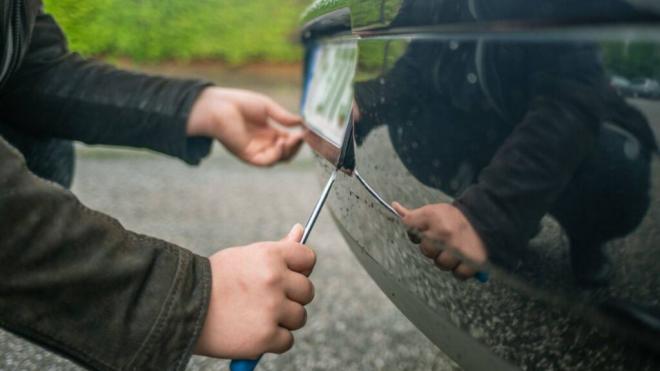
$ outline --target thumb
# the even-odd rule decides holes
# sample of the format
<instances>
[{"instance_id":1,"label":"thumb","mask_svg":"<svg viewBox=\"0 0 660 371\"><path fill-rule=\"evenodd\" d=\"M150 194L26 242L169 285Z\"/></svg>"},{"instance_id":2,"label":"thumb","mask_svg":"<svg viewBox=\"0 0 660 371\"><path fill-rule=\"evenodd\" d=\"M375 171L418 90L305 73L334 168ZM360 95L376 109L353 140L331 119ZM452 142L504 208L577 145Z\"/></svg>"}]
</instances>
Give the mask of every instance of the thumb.
<instances>
[{"instance_id":1,"label":"thumb","mask_svg":"<svg viewBox=\"0 0 660 371\"><path fill-rule=\"evenodd\" d=\"M394 202L393 201L392 206L399 215L401 218L405 218L410 212L411 211L399 203L398 202Z\"/></svg>"},{"instance_id":2,"label":"thumb","mask_svg":"<svg viewBox=\"0 0 660 371\"><path fill-rule=\"evenodd\" d=\"M284 239L290 241L295 242L299 242L302 238L304 231L304 229L301 224L297 223L293 227Z\"/></svg>"}]
</instances>

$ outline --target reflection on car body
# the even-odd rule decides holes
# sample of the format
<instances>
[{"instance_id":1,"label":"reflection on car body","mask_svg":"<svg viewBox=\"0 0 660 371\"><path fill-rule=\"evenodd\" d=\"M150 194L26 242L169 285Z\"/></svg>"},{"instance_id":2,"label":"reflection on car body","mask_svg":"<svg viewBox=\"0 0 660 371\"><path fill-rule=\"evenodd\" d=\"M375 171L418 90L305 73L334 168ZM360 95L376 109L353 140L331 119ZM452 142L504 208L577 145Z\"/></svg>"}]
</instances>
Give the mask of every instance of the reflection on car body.
<instances>
[{"instance_id":1,"label":"reflection on car body","mask_svg":"<svg viewBox=\"0 0 660 371\"><path fill-rule=\"evenodd\" d=\"M630 85L629 90L632 96L637 97L653 99L657 99L660 98L660 83L654 79L644 78L639 78L631 81Z\"/></svg>"},{"instance_id":2,"label":"reflection on car body","mask_svg":"<svg viewBox=\"0 0 660 371\"><path fill-rule=\"evenodd\" d=\"M420 206L445 202L455 204L468 218L488 248L492 281L486 285L458 282L423 258L396 217L379 206L355 178L340 177L330 205L338 224L359 260L394 302L428 337L466 369L518 368L529 369L658 369L660 348L660 193L657 138L660 125L660 101L656 101L652 80L660 76L660 65L636 57L660 55L656 7L644 1L585 1L569 6L558 0L384 1L346 2L355 39L335 29L328 35L315 28L312 16L306 43L309 57L340 47L357 51L352 82L345 87L353 92L353 106L341 118L354 118L355 156L362 177L382 199ZM306 95L324 99L323 93L313 92L316 80L333 75L332 68L322 72L317 67L318 60L307 57ZM305 114L309 126L322 137L327 134L322 119ZM306 99L303 112L316 103Z\"/></svg>"}]
</instances>

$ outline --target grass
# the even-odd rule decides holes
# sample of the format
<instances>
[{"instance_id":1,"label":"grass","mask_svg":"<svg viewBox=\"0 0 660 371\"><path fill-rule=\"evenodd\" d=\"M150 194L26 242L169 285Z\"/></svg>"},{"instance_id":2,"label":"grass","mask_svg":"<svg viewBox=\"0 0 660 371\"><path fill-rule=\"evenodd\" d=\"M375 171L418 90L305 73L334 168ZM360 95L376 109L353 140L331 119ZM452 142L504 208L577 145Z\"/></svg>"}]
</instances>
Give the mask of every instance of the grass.
<instances>
[{"instance_id":1,"label":"grass","mask_svg":"<svg viewBox=\"0 0 660 371\"><path fill-rule=\"evenodd\" d=\"M310 1L298 0L204 0L192 1L170 0L46 0L46 11L54 15L67 34L71 49L89 56L103 56L107 58L127 58L141 62L159 62L167 60L219 60L235 65L253 62L298 62L301 57L301 50L298 44L298 18Z\"/></svg>"}]
</instances>

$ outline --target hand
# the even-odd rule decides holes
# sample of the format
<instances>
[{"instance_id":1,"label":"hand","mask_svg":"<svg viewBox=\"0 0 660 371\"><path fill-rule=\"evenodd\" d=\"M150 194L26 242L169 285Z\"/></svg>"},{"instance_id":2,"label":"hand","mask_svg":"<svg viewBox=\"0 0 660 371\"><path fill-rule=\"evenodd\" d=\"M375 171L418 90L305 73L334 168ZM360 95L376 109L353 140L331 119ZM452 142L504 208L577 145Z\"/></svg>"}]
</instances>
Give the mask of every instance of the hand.
<instances>
[{"instance_id":1,"label":"hand","mask_svg":"<svg viewBox=\"0 0 660 371\"><path fill-rule=\"evenodd\" d=\"M302 236L303 230L300 225L296 225L285 239L278 242L262 242L242 247L228 248L217 253L210 257L212 277L212 288L207 316L195 349L196 354L219 358L254 359L266 352L283 353L290 349L294 341L291 331L299 329L305 325L307 315L304 306L313 300L314 288L308 277L315 263L315 255L313 251L297 242Z\"/></svg>"},{"instance_id":2,"label":"hand","mask_svg":"<svg viewBox=\"0 0 660 371\"><path fill-rule=\"evenodd\" d=\"M453 272L454 276L462 280L468 279L476 274L478 270L487 260L487 252L483 242L470 223L459 209L448 203L427 205L414 210L410 210L395 202L393 206L402 218L402 222L409 228L421 234L420 248L423 254L432 259L439 268ZM467 263L460 258L467 258Z\"/></svg>"},{"instance_id":3,"label":"hand","mask_svg":"<svg viewBox=\"0 0 660 371\"><path fill-rule=\"evenodd\" d=\"M302 121L300 117L289 112L266 96L245 90L210 87L202 92L193 107L187 125L187 136L205 136L217 139L232 153L245 162L258 166L270 166L282 161L286 161L290 159L296 154L302 143L303 132L291 132L278 127L274 123L289 127L301 126Z\"/></svg>"}]
</instances>

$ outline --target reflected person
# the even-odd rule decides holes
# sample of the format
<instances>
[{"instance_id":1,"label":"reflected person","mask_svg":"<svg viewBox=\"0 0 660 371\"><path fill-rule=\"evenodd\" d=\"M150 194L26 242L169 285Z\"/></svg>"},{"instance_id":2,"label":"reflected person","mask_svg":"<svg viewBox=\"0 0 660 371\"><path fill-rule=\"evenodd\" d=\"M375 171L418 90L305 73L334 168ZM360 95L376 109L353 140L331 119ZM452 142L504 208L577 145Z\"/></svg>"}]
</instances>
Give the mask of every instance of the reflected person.
<instances>
[{"instance_id":1,"label":"reflected person","mask_svg":"<svg viewBox=\"0 0 660 371\"><path fill-rule=\"evenodd\" d=\"M391 140L402 162L414 176L425 184L438 189L455 198L452 204L427 205L413 211L396 204L405 224L422 232L421 250L441 267L464 279L474 275L478 266L488 259L512 271L521 261L529 240L539 231L541 218L548 213L554 216L565 230L570 241L571 259L576 279L582 284L595 285L606 283L609 272L609 262L602 249L605 242L632 232L640 223L649 207L649 179L651 155L657 148L647 122L642 114L630 106L609 87L597 45L590 43L475 41L427 41L411 42L393 67L377 79L355 84L355 95L360 114L355 127L358 144L376 126L387 125ZM466 263L450 252L439 249L438 242L455 249L475 264Z\"/></svg>"}]
</instances>

